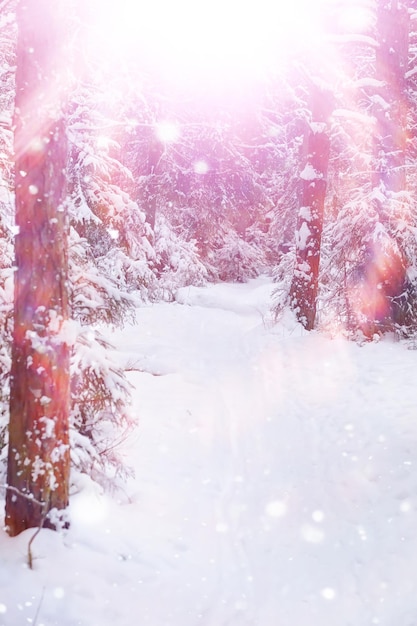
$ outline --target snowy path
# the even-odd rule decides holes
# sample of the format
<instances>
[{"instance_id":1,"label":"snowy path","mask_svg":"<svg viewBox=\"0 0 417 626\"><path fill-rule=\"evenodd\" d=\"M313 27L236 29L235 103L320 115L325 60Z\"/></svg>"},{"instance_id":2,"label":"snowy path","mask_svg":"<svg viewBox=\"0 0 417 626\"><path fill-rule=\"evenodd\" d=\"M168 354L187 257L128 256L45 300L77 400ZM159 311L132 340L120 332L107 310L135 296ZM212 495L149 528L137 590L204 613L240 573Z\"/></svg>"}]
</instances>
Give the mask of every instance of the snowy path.
<instances>
[{"instance_id":1,"label":"snowy path","mask_svg":"<svg viewBox=\"0 0 417 626\"><path fill-rule=\"evenodd\" d=\"M40 605L38 626L240 626L414 626L417 622L417 415L415 387L417 352L387 341L361 347L303 332L289 321L272 327L267 312L271 287L263 278L245 285L221 285L204 289L181 290L176 304L160 304L138 310L138 325L115 335L122 362L135 370L128 374L135 387L134 408L140 427L125 449L137 475L126 487L129 498L119 503L90 489L73 501L74 523L64 543L54 534L46 531L37 541L37 571L29 572L23 566L26 537L11 540L2 535L0 571L0 626L28 623ZM2 604L9 608L2 616Z\"/></svg>"}]
</instances>

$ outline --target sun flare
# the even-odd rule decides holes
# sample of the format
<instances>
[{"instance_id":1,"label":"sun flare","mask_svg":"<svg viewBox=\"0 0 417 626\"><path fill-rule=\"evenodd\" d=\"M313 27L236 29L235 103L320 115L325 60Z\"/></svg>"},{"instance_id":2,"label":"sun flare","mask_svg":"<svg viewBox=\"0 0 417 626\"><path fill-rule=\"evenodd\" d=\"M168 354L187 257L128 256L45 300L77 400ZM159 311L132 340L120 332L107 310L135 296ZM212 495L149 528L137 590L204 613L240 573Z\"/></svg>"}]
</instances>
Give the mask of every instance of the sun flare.
<instances>
[{"instance_id":1,"label":"sun flare","mask_svg":"<svg viewBox=\"0 0 417 626\"><path fill-rule=\"evenodd\" d=\"M319 3L313 3L309 0L261 0L243 3L239 0L213 0L209 2L197 2L193 0L156 0L146 3L139 3L135 0L119 0L119 3L102 2L97 33L112 51L129 49L138 55L138 59L157 67L163 67L178 76L189 79L208 72L219 73L264 71L268 65L276 64L280 56L287 54L288 50L298 43L319 37Z\"/></svg>"},{"instance_id":2,"label":"sun flare","mask_svg":"<svg viewBox=\"0 0 417 626\"><path fill-rule=\"evenodd\" d=\"M351 33L356 33L360 34L368 31L374 24L375 20L375 16L374 12L370 6L368 6L356 3L353 3L344 7L340 10L336 25L342 32Z\"/></svg>"}]
</instances>

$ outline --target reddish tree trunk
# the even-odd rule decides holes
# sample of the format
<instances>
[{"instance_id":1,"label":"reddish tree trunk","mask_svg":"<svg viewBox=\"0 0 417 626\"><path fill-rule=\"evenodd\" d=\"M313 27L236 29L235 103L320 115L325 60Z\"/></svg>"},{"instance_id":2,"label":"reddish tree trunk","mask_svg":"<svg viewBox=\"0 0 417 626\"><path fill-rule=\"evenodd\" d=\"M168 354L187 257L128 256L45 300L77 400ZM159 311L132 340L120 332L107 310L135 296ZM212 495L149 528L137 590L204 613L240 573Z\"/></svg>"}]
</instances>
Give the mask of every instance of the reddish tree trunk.
<instances>
[{"instance_id":1,"label":"reddish tree trunk","mask_svg":"<svg viewBox=\"0 0 417 626\"><path fill-rule=\"evenodd\" d=\"M20 0L17 14L18 30L15 118L15 178L17 235L15 245L16 268L15 279L14 329L12 357L8 466L7 470L6 523L9 533L14 536L29 527L40 526L56 527L56 517L46 515L53 509L64 510L68 503L69 463L69 350L62 332L68 316L67 281L67 223L64 205L66 185L65 173L67 154L65 131L62 119L62 102L64 91L63 45L65 32L59 13L63 3L59 0Z\"/></svg>"},{"instance_id":2,"label":"reddish tree trunk","mask_svg":"<svg viewBox=\"0 0 417 626\"><path fill-rule=\"evenodd\" d=\"M307 330L313 330L316 317L320 257L325 197L326 193L330 143L327 130L327 119L330 112L330 106L328 94L313 86L312 95L312 121L309 125L305 135L303 148L304 156L303 163L304 167L301 173L300 207L298 217L296 235L296 262L290 295L290 303L298 319Z\"/></svg>"},{"instance_id":3,"label":"reddish tree trunk","mask_svg":"<svg viewBox=\"0 0 417 626\"><path fill-rule=\"evenodd\" d=\"M406 185L405 168L405 156L407 135L406 71L408 66L409 28L409 16L407 8L401 3L388 0L382 0L378 5L377 12L378 46L376 50L376 77L383 85L380 98L375 98L373 111L376 121L376 129L374 147L374 187L381 186L384 192L395 192L404 190Z\"/></svg>"}]
</instances>

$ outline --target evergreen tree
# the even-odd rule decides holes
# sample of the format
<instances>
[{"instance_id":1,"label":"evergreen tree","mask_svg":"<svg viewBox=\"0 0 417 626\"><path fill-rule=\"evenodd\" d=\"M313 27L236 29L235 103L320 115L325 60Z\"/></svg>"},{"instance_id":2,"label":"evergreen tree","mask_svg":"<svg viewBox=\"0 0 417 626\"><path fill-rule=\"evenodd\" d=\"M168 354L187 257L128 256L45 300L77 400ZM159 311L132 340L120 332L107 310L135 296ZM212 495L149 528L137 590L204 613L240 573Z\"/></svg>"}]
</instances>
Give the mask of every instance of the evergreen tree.
<instances>
[{"instance_id":1,"label":"evergreen tree","mask_svg":"<svg viewBox=\"0 0 417 626\"><path fill-rule=\"evenodd\" d=\"M330 142L327 125L332 106L331 97L327 89L323 89L320 85L313 84L310 90L311 106L311 119L308 123L304 136L300 177L301 181L300 202L297 225L295 246L296 256L294 275L290 292L290 304L298 319L307 330L312 330L315 324L319 281L319 273L327 180L330 149Z\"/></svg>"},{"instance_id":2,"label":"evergreen tree","mask_svg":"<svg viewBox=\"0 0 417 626\"><path fill-rule=\"evenodd\" d=\"M16 222L19 229L15 244L16 266L10 405L9 441L6 504L6 524L10 534L14 536L32 525L55 527L57 520L51 513L58 509L58 518L62 518L62 510L67 507L69 494L69 410L70 398L69 375L69 349L65 329L68 318L67 269L67 229L65 172L67 161L66 137L62 111L65 93L65 80L62 76L66 35L65 2L57 2L52 9L49 0L20 0L17 11L18 32L14 150L15 156Z\"/></svg>"},{"instance_id":3,"label":"evergreen tree","mask_svg":"<svg viewBox=\"0 0 417 626\"><path fill-rule=\"evenodd\" d=\"M323 275L324 321L336 320L353 332L360 330L370 338L374 333L393 330L408 333L415 322L415 273L416 245L413 231L416 218L415 204L406 188L413 179L407 175L407 166L411 161L410 144L407 140L407 125L411 110L407 81L409 18L404 3L378 3L373 22L369 24L369 35L350 34L341 39L341 53L346 62L346 76L342 99L344 108L338 112L339 137L333 159L337 169L332 170L333 206L329 208L324 240L327 256Z\"/></svg>"},{"instance_id":4,"label":"evergreen tree","mask_svg":"<svg viewBox=\"0 0 417 626\"><path fill-rule=\"evenodd\" d=\"M0 25L0 176L0 483L6 483L5 471L8 435L9 397L10 350L11 342L13 298L13 232L14 228L13 211L13 137L12 122L15 80L15 41L16 35L14 9L14 2L8 2L1 4Z\"/></svg>"}]
</instances>

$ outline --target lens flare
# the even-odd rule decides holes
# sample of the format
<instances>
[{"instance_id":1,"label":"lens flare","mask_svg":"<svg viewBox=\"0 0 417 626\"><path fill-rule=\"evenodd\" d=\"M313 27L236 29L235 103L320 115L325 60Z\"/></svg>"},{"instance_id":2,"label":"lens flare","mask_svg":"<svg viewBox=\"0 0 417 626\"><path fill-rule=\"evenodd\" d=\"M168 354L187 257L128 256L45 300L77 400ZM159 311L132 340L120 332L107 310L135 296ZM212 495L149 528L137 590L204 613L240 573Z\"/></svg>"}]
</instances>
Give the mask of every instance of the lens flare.
<instances>
[{"instance_id":1,"label":"lens flare","mask_svg":"<svg viewBox=\"0 0 417 626\"><path fill-rule=\"evenodd\" d=\"M351 308L361 328L367 335L372 333L372 329L376 330L378 326L383 326L384 322L392 317L392 300L400 291L405 279L405 265L396 243L387 237L373 242L369 249L366 259L358 273L358 279L349 291L349 300Z\"/></svg>"}]
</instances>

